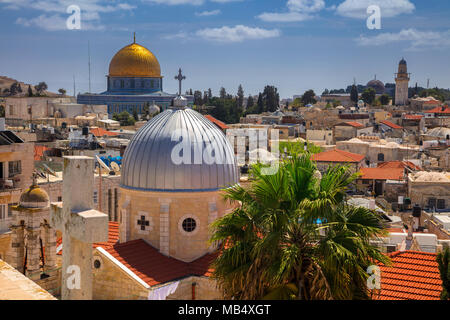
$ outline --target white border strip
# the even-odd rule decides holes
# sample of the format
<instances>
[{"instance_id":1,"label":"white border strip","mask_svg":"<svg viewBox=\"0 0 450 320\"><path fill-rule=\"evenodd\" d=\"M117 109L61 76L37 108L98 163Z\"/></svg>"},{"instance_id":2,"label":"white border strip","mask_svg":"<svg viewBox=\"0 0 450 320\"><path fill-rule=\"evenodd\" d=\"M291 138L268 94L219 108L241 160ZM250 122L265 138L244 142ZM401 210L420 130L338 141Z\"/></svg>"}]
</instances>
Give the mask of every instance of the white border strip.
<instances>
[{"instance_id":1,"label":"white border strip","mask_svg":"<svg viewBox=\"0 0 450 320\"><path fill-rule=\"evenodd\" d=\"M115 264L132 278L135 280L147 289L150 289L150 286L146 283L133 272L118 260L115 258L104 249L101 247L96 247L96 249Z\"/></svg>"}]
</instances>

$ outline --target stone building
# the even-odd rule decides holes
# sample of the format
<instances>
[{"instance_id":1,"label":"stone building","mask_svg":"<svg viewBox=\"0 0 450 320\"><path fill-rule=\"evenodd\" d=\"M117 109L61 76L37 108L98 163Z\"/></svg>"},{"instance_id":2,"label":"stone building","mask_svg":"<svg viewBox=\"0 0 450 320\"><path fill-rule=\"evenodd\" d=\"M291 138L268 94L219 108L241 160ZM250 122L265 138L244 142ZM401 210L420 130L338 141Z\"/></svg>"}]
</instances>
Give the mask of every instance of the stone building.
<instances>
[{"instance_id":1,"label":"stone building","mask_svg":"<svg viewBox=\"0 0 450 320\"><path fill-rule=\"evenodd\" d=\"M335 141L343 141L347 140L363 135L371 135L373 132L373 127L367 127L359 122L353 121L347 121L336 125L334 128L334 137Z\"/></svg>"},{"instance_id":2,"label":"stone building","mask_svg":"<svg viewBox=\"0 0 450 320\"><path fill-rule=\"evenodd\" d=\"M418 159L418 157L420 150L419 146L415 145L401 145L395 142L387 142L386 140L382 139L372 142L356 138L346 141L341 141L336 143L336 148L342 150L354 153L363 154L365 155L370 164L375 164L390 161L401 161L411 159Z\"/></svg>"},{"instance_id":3,"label":"stone building","mask_svg":"<svg viewBox=\"0 0 450 320\"><path fill-rule=\"evenodd\" d=\"M323 173L327 170L329 166L337 166L335 165L349 166L350 170L354 173L360 171L361 167L365 166L365 155L348 152L337 149L333 149L335 150L326 151L312 155L311 159L316 162L318 170Z\"/></svg>"},{"instance_id":4,"label":"stone building","mask_svg":"<svg viewBox=\"0 0 450 320\"><path fill-rule=\"evenodd\" d=\"M31 183L34 166L33 161L34 147L34 143L26 143L10 131L0 130L0 259L4 259L8 250L10 242L10 235L9 226L13 220L12 207L18 204L22 191L26 189Z\"/></svg>"},{"instance_id":5,"label":"stone building","mask_svg":"<svg viewBox=\"0 0 450 320\"><path fill-rule=\"evenodd\" d=\"M50 204L48 194L38 187L36 180L32 185L21 194L20 200L17 206L12 207L13 216L11 226L11 240L9 249L7 253L6 260L9 264L48 291L54 294L58 292L60 283L58 280L59 272L56 263L56 230L50 226Z\"/></svg>"},{"instance_id":6,"label":"stone building","mask_svg":"<svg viewBox=\"0 0 450 320\"><path fill-rule=\"evenodd\" d=\"M450 174L446 173L420 171L408 176L408 191L412 204L419 204L423 209L430 210L450 211Z\"/></svg>"},{"instance_id":7,"label":"stone building","mask_svg":"<svg viewBox=\"0 0 450 320\"><path fill-rule=\"evenodd\" d=\"M214 282L209 276L211 272L210 265L217 253L218 245L209 243L211 232L209 226L212 222L233 210L235 206L222 200L221 188L238 184L238 171L232 147L221 130L200 114L186 107L186 100L181 97L175 100L175 105L160 114L147 123L132 139L124 155L121 177L119 209L119 241L112 245L96 246L93 259L93 299L220 299L221 295ZM216 159L209 158L212 146L215 150ZM205 149L199 150L198 145L204 145ZM182 135L173 137L174 132ZM185 143L180 144L180 137Z\"/></svg>"}]
</instances>

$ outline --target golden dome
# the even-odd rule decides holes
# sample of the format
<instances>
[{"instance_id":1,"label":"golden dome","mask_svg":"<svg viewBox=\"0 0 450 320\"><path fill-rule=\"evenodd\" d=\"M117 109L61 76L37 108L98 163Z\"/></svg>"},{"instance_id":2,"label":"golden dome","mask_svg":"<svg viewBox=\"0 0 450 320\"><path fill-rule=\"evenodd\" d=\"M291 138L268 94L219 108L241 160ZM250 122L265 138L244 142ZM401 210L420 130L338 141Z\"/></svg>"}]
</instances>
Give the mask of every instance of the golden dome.
<instances>
[{"instance_id":1,"label":"golden dome","mask_svg":"<svg viewBox=\"0 0 450 320\"><path fill-rule=\"evenodd\" d=\"M48 205L49 201L49 197L46 191L42 189L37 185L33 184L26 190L21 194L19 203L21 207L34 208L38 208L45 207Z\"/></svg>"},{"instance_id":2,"label":"golden dome","mask_svg":"<svg viewBox=\"0 0 450 320\"><path fill-rule=\"evenodd\" d=\"M136 43L132 43L118 51L111 61L109 68L109 77L161 77L160 65L154 54L146 48Z\"/></svg>"}]
</instances>

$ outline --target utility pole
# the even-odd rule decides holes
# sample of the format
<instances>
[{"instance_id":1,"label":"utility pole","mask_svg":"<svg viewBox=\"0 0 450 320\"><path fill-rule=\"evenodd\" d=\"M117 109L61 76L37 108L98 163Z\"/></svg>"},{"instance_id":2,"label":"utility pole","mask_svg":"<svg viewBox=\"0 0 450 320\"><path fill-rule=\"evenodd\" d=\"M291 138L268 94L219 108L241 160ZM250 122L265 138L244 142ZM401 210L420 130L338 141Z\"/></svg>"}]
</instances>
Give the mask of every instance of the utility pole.
<instances>
[{"instance_id":1,"label":"utility pole","mask_svg":"<svg viewBox=\"0 0 450 320\"><path fill-rule=\"evenodd\" d=\"M91 93L91 69L90 52L90 43L88 39L88 64L89 80L89 93Z\"/></svg>"},{"instance_id":2,"label":"utility pole","mask_svg":"<svg viewBox=\"0 0 450 320\"><path fill-rule=\"evenodd\" d=\"M75 75L73 75L73 96L76 97L76 92L75 79Z\"/></svg>"}]
</instances>

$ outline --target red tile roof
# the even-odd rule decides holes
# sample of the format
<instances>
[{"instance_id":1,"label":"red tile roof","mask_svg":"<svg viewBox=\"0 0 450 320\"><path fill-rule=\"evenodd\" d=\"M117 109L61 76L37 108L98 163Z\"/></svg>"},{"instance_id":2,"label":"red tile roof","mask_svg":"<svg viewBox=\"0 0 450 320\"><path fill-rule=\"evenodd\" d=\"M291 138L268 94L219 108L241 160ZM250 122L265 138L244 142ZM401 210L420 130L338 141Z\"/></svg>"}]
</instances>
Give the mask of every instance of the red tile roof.
<instances>
[{"instance_id":1,"label":"red tile roof","mask_svg":"<svg viewBox=\"0 0 450 320\"><path fill-rule=\"evenodd\" d=\"M444 107L437 107L433 109L426 111L424 112L427 113L431 113L446 114L450 114L450 107L446 106Z\"/></svg>"},{"instance_id":2,"label":"red tile roof","mask_svg":"<svg viewBox=\"0 0 450 320\"><path fill-rule=\"evenodd\" d=\"M90 132L95 136L97 137L112 136L116 136L119 134L117 133L111 132L103 128L97 127L99 128L90 128Z\"/></svg>"},{"instance_id":3,"label":"red tile roof","mask_svg":"<svg viewBox=\"0 0 450 320\"><path fill-rule=\"evenodd\" d=\"M431 253L411 251L404 251L402 252L395 252L389 255L394 265L388 267L380 264L381 278L381 290L377 290L373 298L379 300L439 300L440 294L442 290L442 283L439 272L435 253Z\"/></svg>"},{"instance_id":4,"label":"red tile roof","mask_svg":"<svg viewBox=\"0 0 450 320\"><path fill-rule=\"evenodd\" d=\"M380 168L376 167L378 168L361 168L360 172L361 174L362 175L358 178L360 179L369 180L403 180L404 178L404 168Z\"/></svg>"},{"instance_id":5,"label":"red tile roof","mask_svg":"<svg viewBox=\"0 0 450 320\"><path fill-rule=\"evenodd\" d=\"M365 126L360 123L352 121L348 121L350 122L344 122L344 124L357 128L365 128L363 127Z\"/></svg>"},{"instance_id":6,"label":"red tile roof","mask_svg":"<svg viewBox=\"0 0 450 320\"><path fill-rule=\"evenodd\" d=\"M106 242L101 242L92 244L94 248L98 247L102 247L105 248L111 246L112 246L118 242L119 238L119 223L117 222L109 221L108 230L108 241ZM57 239L57 247L61 245L62 243L62 238L58 238L60 239ZM57 255L62 255L62 248L61 250L57 252Z\"/></svg>"},{"instance_id":7,"label":"red tile roof","mask_svg":"<svg viewBox=\"0 0 450 320\"><path fill-rule=\"evenodd\" d=\"M219 120L218 120L210 115L205 115L205 119L206 118L212 122L220 128L220 129L225 130L229 128L225 123Z\"/></svg>"},{"instance_id":8,"label":"red tile roof","mask_svg":"<svg viewBox=\"0 0 450 320\"><path fill-rule=\"evenodd\" d=\"M411 120L421 120L423 117L423 115L410 115L406 114L408 115L404 115L404 119Z\"/></svg>"},{"instance_id":9,"label":"red tile roof","mask_svg":"<svg viewBox=\"0 0 450 320\"><path fill-rule=\"evenodd\" d=\"M142 280L150 286L152 286L182 278L192 275L201 276L210 276L213 270L209 267L217 255L212 254L208 254L190 263L187 263L164 255L141 239L118 244L104 248L105 250L134 273Z\"/></svg>"},{"instance_id":10,"label":"red tile roof","mask_svg":"<svg viewBox=\"0 0 450 320\"><path fill-rule=\"evenodd\" d=\"M394 129L402 129L402 127L389 121L385 120L383 121L381 121L381 123Z\"/></svg>"},{"instance_id":11,"label":"red tile roof","mask_svg":"<svg viewBox=\"0 0 450 320\"><path fill-rule=\"evenodd\" d=\"M323 162L333 162L340 163L342 162L357 163L361 162L365 157L364 155L357 154L344 151L338 149L334 149L334 150L327 151L319 153L312 155L311 159L314 161Z\"/></svg>"},{"instance_id":12,"label":"red tile roof","mask_svg":"<svg viewBox=\"0 0 450 320\"><path fill-rule=\"evenodd\" d=\"M417 170L421 172L422 168L409 161L388 161L390 162L386 162L378 163L377 167L380 168L409 168L413 170Z\"/></svg>"}]
</instances>

